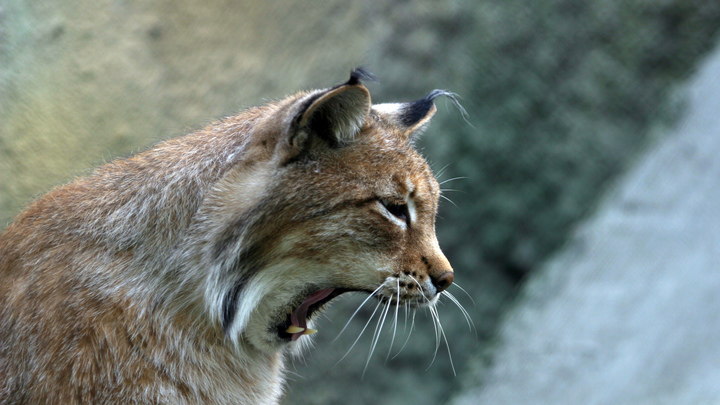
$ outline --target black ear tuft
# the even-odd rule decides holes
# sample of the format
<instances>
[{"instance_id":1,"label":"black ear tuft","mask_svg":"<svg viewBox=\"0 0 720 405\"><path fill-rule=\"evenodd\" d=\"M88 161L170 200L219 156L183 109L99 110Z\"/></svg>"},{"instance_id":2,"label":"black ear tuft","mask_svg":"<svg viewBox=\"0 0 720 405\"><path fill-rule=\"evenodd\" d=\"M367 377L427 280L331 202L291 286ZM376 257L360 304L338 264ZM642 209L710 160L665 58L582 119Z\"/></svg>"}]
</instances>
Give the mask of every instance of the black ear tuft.
<instances>
[{"instance_id":1,"label":"black ear tuft","mask_svg":"<svg viewBox=\"0 0 720 405\"><path fill-rule=\"evenodd\" d=\"M349 85L356 85L361 83L361 80L372 81L377 81L377 79L372 73L361 67L351 70L351 75L349 80L344 84Z\"/></svg>"},{"instance_id":2,"label":"black ear tuft","mask_svg":"<svg viewBox=\"0 0 720 405\"><path fill-rule=\"evenodd\" d=\"M441 96L449 98L462 114L466 120L467 113L458 100L457 94L444 90L437 89L432 91L424 98L412 102L406 103L400 111L398 117L400 121L404 126L409 128L414 126L427 118L434 105L434 99Z\"/></svg>"},{"instance_id":3,"label":"black ear tuft","mask_svg":"<svg viewBox=\"0 0 720 405\"><path fill-rule=\"evenodd\" d=\"M434 99L441 96L449 98L458 109L467 121L467 113L460 103L457 94L444 90L435 89L429 93L426 97L406 104L400 113L399 119L404 126L410 127L418 123L428 115L434 104Z\"/></svg>"},{"instance_id":4,"label":"black ear tuft","mask_svg":"<svg viewBox=\"0 0 720 405\"><path fill-rule=\"evenodd\" d=\"M412 102L402 103L378 104L373 107L376 112L385 116L388 122L394 122L397 128L400 130L403 137L411 142L421 133L437 110L434 101L437 97L443 96L449 98L461 113L467 123L467 113L460 103L456 94L445 90L433 90L428 95L421 99Z\"/></svg>"},{"instance_id":5,"label":"black ear tuft","mask_svg":"<svg viewBox=\"0 0 720 405\"><path fill-rule=\"evenodd\" d=\"M455 93L445 90L435 89L428 94L425 98L425 100L429 100L431 101L440 96L448 97L460 112L464 120L469 123L468 120L468 113L458 100L459 96Z\"/></svg>"},{"instance_id":6,"label":"black ear tuft","mask_svg":"<svg viewBox=\"0 0 720 405\"><path fill-rule=\"evenodd\" d=\"M418 123L426 117L434 105L432 98L426 98L407 103L403 107L399 112L399 116L398 117L401 123L405 127L411 127Z\"/></svg>"}]
</instances>

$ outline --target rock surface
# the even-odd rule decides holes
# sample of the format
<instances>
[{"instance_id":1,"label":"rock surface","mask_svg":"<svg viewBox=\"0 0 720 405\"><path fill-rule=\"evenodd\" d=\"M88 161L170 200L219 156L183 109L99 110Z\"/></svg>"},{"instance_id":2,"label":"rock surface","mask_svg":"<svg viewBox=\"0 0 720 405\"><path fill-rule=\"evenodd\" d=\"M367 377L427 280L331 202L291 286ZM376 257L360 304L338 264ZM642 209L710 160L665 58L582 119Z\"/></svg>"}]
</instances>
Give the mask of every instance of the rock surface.
<instances>
[{"instance_id":1,"label":"rock surface","mask_svg":"<svg viewBox=\"0 0 720 405\"><path fill-rule=\"evenodd\" d=\"M456 397L451 403L456 405L491 404L720 404L720 204L720 48L709 55L688 85L688 103L686 112L673 131L655 145L617 185L592 218L579 228L568 246L529 280L514 309L510 310L500 333L499 344L489 366L478 371L477 386Z\"/></svg>"}]
</instances>

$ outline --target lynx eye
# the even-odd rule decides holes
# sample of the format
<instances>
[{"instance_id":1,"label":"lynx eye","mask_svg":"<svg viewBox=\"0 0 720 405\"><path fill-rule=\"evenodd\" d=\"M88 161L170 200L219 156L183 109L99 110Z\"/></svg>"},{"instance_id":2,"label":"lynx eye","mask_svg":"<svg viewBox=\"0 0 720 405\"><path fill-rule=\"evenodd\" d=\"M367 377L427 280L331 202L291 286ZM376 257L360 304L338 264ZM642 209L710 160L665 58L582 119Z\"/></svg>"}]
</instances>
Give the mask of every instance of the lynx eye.
<instances>
[{"instance_id":1,"label":"lynx eye","mask_svg":"<svg viewBox=\"0 0 720 405\"><path fill-rule=\"evenodd\" d=\"M407 204L398 204L382 198L378 200L382 206L393 216L398 219L406 223L406 225L410 226L410 214L409 209Z\"/></svg>"}]
</instances>

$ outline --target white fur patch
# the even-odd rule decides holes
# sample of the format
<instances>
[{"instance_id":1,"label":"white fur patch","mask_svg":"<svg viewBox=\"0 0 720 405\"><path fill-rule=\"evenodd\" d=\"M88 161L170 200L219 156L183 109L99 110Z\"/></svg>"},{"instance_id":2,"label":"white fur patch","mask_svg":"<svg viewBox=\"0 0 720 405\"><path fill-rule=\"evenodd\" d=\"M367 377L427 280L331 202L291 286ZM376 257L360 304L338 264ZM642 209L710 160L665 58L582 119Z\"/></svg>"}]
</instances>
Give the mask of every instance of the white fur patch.
<instances>
[{"instance_id":1,"label":"white fur patch","mask_svg":"<svg viewBox=\"0 0 720 405\"><path fill-rule=\"evenodd\" d=\"M413 198L407 198L407 201L406 201L408 209L409 219L410 224L416 223L415 222L416 218L417 218L415 202Z\"/></svg>"},{"instance_id":2,"label":"white fur patch","mask_svg":"<svg viewBox=\"0 0 720 405\"><path fill-rule=\"evenodd\" d=\"M243 290L239 300L238 301L234 319L228 328L227 333L232 342L237 346L239 343L239 338L241 334L246 328L251 315L256 309L258 305L264 297L272 291L272 285L259 277L254 277Z\"/></svg>"},{"instance_id":3,"label":"white fur patch","mask_svg":"<svg viewBox=\"0 0 720 405\"><path fill-rule=\"evenodd\" d=\"M384 103L382 104L376 104L372 106L372 109L382 114L387 114L392 115L398 113L402 108L405 105L401 103Z\"/></svg>"}]
</instances>

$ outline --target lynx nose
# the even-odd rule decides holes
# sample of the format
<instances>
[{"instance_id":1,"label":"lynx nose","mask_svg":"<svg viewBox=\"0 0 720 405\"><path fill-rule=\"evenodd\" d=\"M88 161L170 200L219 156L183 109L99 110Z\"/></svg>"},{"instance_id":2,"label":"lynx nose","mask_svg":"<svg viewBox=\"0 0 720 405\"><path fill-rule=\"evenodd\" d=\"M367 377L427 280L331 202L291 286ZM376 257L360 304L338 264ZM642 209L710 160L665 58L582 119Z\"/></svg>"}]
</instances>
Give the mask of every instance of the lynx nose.
<instances>
[{"instance_id":1,"label":"lynx nose","mask_svg":"<svg viewBox=\"0 0 720 405\"><path fill-rule=\"evenodd\" d=\"M453 283L454 279L454 273L451 271L449 271L444 273L438 277L432 277L431 279L433 284L437 290L438 294L446 289Z\"/></svg>"}]
</instances>

